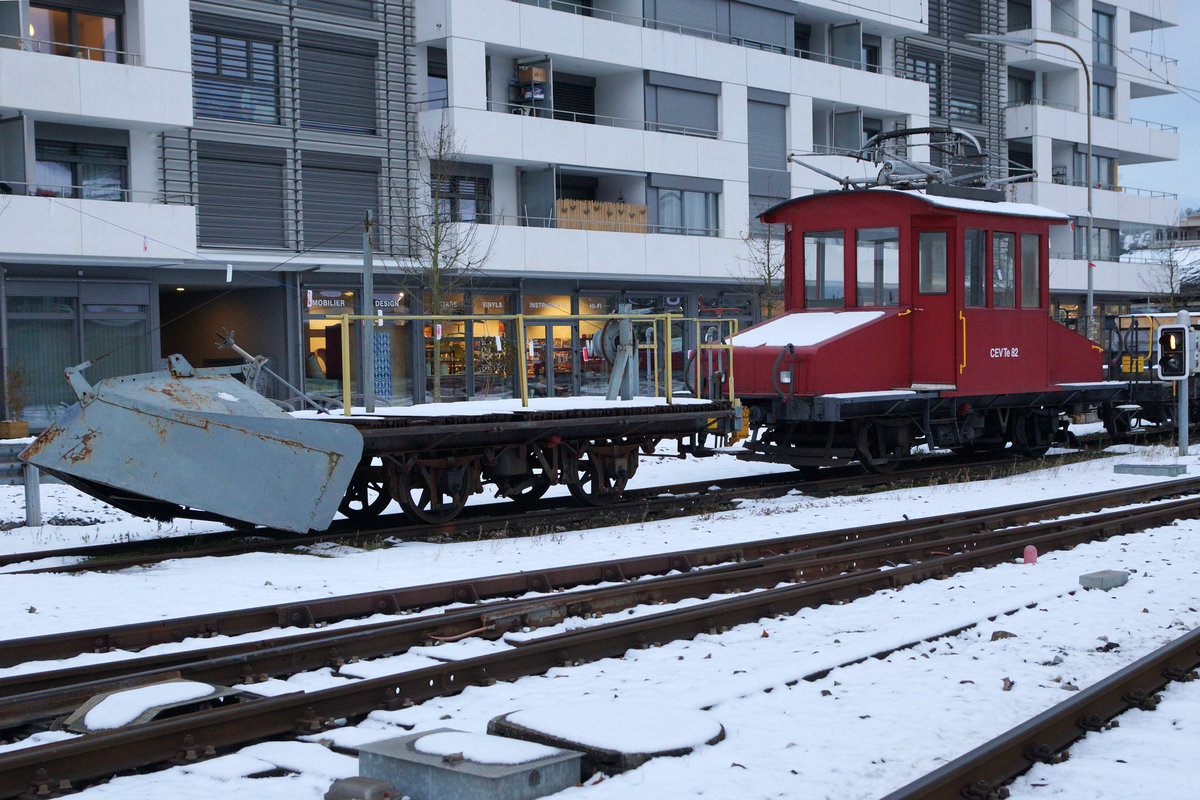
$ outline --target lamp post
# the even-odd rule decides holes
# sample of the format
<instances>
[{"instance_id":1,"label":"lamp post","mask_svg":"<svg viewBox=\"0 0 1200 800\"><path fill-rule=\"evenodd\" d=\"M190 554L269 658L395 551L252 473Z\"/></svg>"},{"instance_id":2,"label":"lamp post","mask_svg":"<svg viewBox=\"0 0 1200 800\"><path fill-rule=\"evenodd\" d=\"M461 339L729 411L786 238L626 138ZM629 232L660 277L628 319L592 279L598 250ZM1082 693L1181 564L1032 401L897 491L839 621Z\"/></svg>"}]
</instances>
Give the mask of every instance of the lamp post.
<instances>
[{"instance_id":1,"label":"lamp post","mask_svg":"<svg viewBox=\"0 0 1200 800\"><path fill-rule=\"evenodd\" d=\"M966 34L965 38L976 41L998 44L1007 44L1029 48L1036 44L1055 45L1069 50L1078 60L1083 70L1085 81L1086 123L1086 149L1085 178L1087 193L1087 220L1085 249L1087 284L1086 313L1084 317L1085 327L1085 335L1092 339L1094 299L1093 276L1094 266L1092 258L1093 209L1092 152L1092 108L1090 70L1084 58L1074 47L1058 41L1011 34Z\"/></svg>"}]
</instances>

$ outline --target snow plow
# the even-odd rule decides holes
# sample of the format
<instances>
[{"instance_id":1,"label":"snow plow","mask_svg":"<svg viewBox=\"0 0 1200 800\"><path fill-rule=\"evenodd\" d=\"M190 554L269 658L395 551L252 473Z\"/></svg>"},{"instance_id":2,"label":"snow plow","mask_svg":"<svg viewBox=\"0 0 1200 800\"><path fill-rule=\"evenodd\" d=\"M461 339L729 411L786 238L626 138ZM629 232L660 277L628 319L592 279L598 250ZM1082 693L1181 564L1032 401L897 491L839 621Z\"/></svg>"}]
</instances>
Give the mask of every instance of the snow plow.
<instances>
[{"instance_id":1,"label":"snow plow","mask_svg":"<svg viewBox=\"0 0 1200 800\"><path fill-rule=\"evenodd\" d=\"M264 525L299 532L328 528L359 463L363 448L363 436L350 424L296 419L235 377L255 365L195 369L179 354L168 358L169 370L100 380L94 387L81 375L89 363L66 369L66 377L79 400L19 455L21 459L112 505L139 516L165 520L182 517Z\"/></svg>"}]
</instances>

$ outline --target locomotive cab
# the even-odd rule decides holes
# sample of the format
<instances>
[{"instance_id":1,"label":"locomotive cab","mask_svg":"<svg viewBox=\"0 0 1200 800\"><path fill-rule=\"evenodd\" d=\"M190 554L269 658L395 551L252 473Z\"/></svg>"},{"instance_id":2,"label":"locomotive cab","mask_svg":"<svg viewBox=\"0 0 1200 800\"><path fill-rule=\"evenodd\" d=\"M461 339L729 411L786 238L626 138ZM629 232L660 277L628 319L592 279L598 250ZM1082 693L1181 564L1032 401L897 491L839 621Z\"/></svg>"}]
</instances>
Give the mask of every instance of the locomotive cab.
<instances>
[{"instance_id":1,"label":"locomotive cab","mask_svg":"<svg viewBox=\"0 0 1200 800\"><path fill-rule=\"evenodd\" d=\"M785 227L785 315L745 330L732 339L737 390L759 430L746 456L816 467L855 458L872 467L893 466L911 455L913 447L993 449L1014 445L1028 452L1045 451L1053 437L1060 410L1096 397L1082 386L1102 381L1102 351L1085 338L1054 322L1049 315L1049 226L1067 222L1063 214L1031 205L878 188L819 194L793 199L763 212L762 220Z\"/></svg>"}]
</instances>

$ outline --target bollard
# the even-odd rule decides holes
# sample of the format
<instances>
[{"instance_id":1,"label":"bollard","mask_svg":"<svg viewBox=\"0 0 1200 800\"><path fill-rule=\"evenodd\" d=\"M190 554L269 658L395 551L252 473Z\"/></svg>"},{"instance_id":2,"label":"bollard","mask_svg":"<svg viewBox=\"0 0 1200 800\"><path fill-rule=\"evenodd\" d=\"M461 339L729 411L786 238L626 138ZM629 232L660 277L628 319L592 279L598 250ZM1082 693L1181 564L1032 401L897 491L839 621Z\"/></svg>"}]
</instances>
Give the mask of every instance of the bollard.
<instances>
[{"instance_id":1,"label":"bollard","mask_svg":"<svg viewBox=\"0 0 1200 800\"><path fill-rule=\"evenodd\" d=\"M25 520L26 527L41 526L40 489L40 469L27 461L24 465Z\"/></svg>"},{"instance_id":2,"label":"bollard","mask_svg":"<svg viewBox=\"0 0 1200 800\"><path fill-rule=\"evenodd\" d=\"M1025 564L1036 564L1038 556L1037 549L1034 545L1027 545L1024 549L1023 555Z\"/></svg>"}]
</instances>

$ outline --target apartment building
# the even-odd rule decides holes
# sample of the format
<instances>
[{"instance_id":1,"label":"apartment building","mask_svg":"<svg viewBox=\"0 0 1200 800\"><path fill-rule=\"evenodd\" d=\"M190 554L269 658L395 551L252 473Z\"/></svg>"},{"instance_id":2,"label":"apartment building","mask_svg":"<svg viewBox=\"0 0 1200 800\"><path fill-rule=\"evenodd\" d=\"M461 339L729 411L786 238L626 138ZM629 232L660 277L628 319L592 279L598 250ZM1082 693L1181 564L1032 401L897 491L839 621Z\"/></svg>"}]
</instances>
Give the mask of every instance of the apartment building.
<instances>
[{"instance_id":1,"label":"apartment building","mask_svg":"<svg viewBox=\"0 0 1200 800\"><path fill-rule=\"evenodd\" d=\"M1120 166L1179 159L1179 130L1168 122L1139 118L1137 99L1173 93L1179 79L1178 60L1149 49L1153 31L1178 24L1181 5L1175 0L1123 0L1111 3L1081 0L1007 0L1008 35L1040 40L1034 45L986 45L1003 51L1007 69L1005 133L1010 159L1036 168L1037 180L1013 186L1013 198L1057 209L1072 216L1072 226L1052 232L1051 291L1058 315L1067 322L1076 318L1085 304L1088 275L1088 212L1090 204L1092 227L1090 247L1095 319L1127 309L1130 301L1153 301L1162 281L1146 274L1146 266L1119 261L1125 245L1151 229L1174 225L1179 213L1177 196L1147 187L1125 186L1120 177ZM1091 126L1091 164L1087 169L1088 122Z\"/></svg>"},{"instance_id":2,"label":"apartment building","mask_svg":"<svg viewBox=\"0 0 1200 800\"><path fill-rule=\"evenodd\" d=\"M1078 151L1085 139L1087 82L1052 44L1031 50L968 40L967 33L1033 32L1093 55L1092 83L1111 87L1111 119L1093 114L1093 163L1112 178L1094 187L1095 230L1113 230L1128 221L1152 223L1173 200L1123 190L1115 164L1175 157L1177 134L1130 120L1130 100L1163 90L1175 64L1133 51L1137 34L1178 20L1172 0L1126 0L1112 7L1080 0L811 0L0 0L0 303L3 361L24 379L27 419L44 424L69 398L57 374L66 365L103 356L87 373L91 378L155 367L166 353L182 352L196 365L225 363L213 332L232 328L245 348L268 356L287 382L323 394L338 390L340 335L325 314L352 311L416 315L429 308L402 232L436 200L437 217L471 227L488 259L469 284L451 289L442 308L464 316L527 314L529 378L542 392L600 391L608 371L595 346L600 322L562 318L632 308L755 322L762 300L745 235L769 235L754 219L759 211L798 193L836 188L831 181L786 159L795 152L835 175L866 175L867 167L843 156L875 132L946 122L974 131L1002 169L1006 156L1039 168L1038 182L1014 187L1013 196L1086 217ZM446 397L501 396L512 392L511 322L390 320L374 328L375 393L391 403L425 402L435 373ZM1056 232L1053 287L1064 311L1080 301L1085 275L1070 231ZM1097 246L1096 297L1119 302L1140 290ZM362 304L363 223L372 212L374 297ZM452 131L459 146L431 172L426 143L439 129ZM1110 16L1111 66L1092 53L1095 13ZM666 345L678 361L705 332L682 325Z\"/></svg>"}]
</instances>

